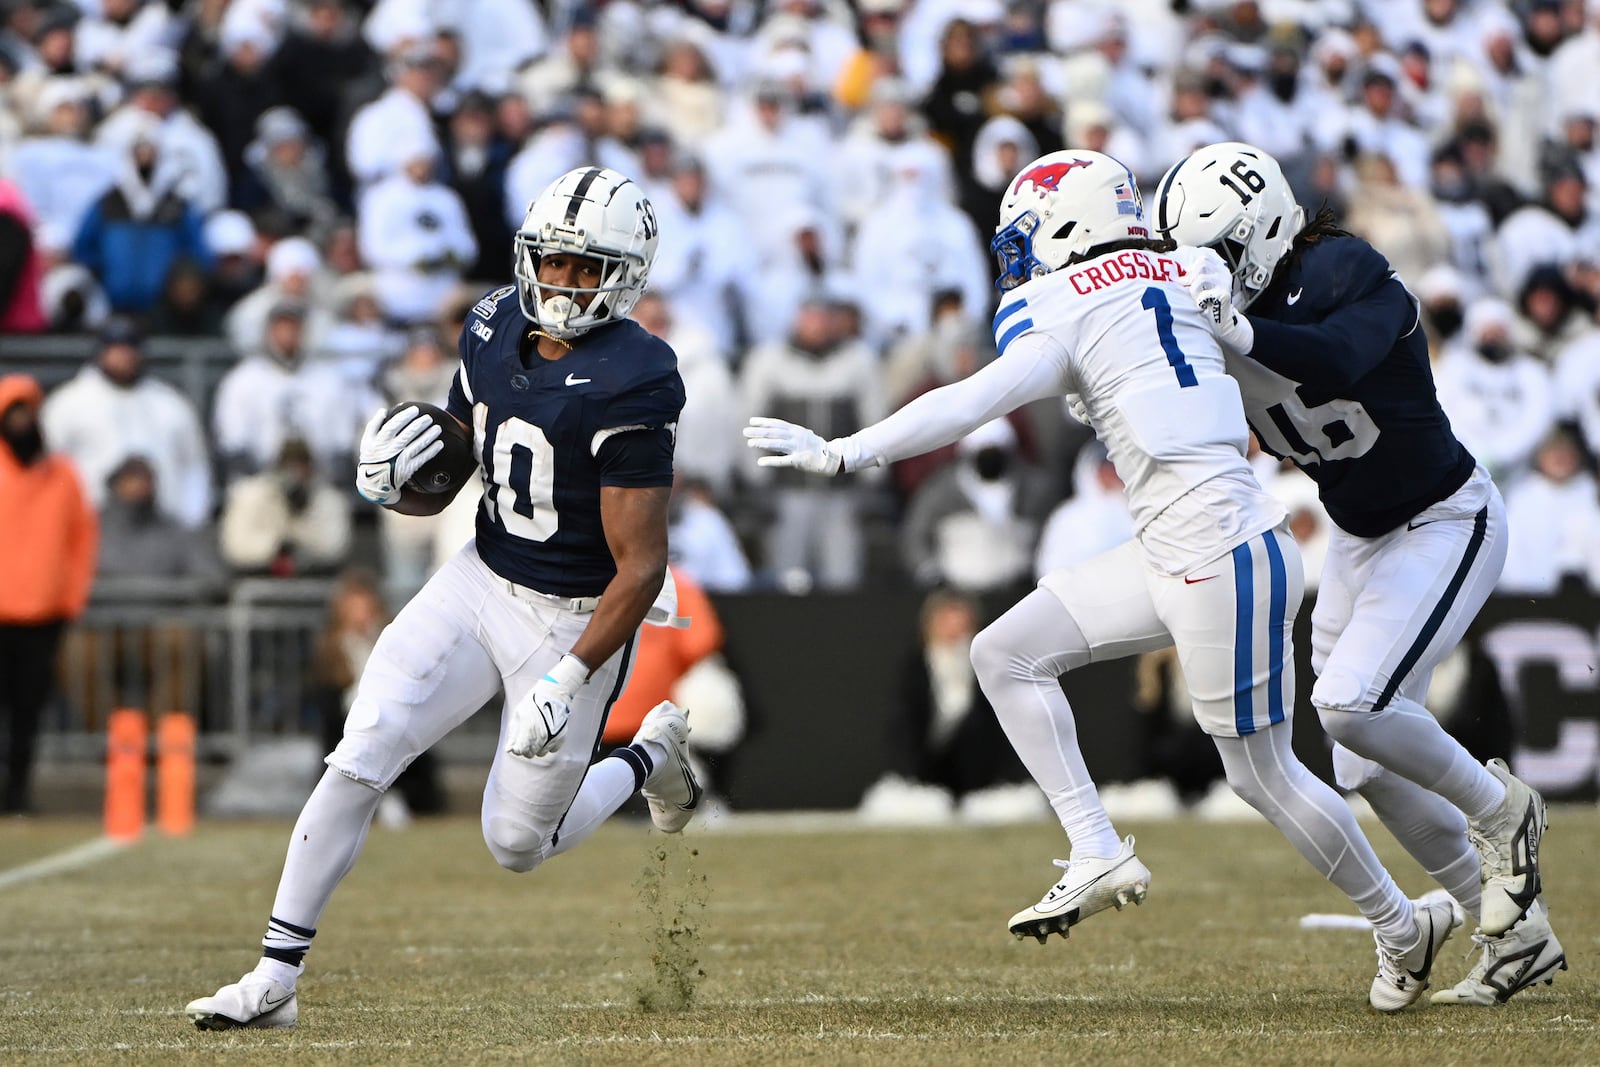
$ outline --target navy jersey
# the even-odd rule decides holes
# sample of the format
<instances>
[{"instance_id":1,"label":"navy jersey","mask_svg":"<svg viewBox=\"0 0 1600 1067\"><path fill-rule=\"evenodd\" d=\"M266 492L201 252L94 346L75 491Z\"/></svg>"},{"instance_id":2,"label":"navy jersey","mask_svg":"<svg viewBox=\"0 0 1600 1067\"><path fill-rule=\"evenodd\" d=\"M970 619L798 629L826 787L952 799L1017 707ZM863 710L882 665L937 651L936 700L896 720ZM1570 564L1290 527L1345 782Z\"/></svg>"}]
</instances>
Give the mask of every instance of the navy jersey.
<instances>
[{"instance_id":1,"label":"navy jersey","mask_svg":"<svg viewBox=\"0 0 1600 1067\"><path fill-rule=\"evenodd\" d=\"M1289 458L1317 482L1321 499L1334 523L1362 538L1380 536L1456 491L1471 474L1476 461L1454 435L1436 396L1418 304L1380 253L1358 237L1338 237L1311 243L1248 309L1256 340L1248 357L1229 357L1229 369L1240 382L1248 420L1264 448L1275 456Z\"/></svg>"},{"instance_id":2,"label":"navy jersey","mask_svg":"<svg viewBox=\"0 0 1600 1067\"><path fill-rule=\"evenodd\" d=\"M461 367L451 388L447 410L473 428L474 445L486 485L476 519L477 552L496 574L520 585L562 596L598 596L616 572L604 533L600 513L601 486L664 487L673 484L672 461L677 419L686 398L673 349L632 321L624 320L585 332L562 359L546 360L537 355L512 285L488 293L469 312L460 340Z\"/></svg>"}]
</instances>

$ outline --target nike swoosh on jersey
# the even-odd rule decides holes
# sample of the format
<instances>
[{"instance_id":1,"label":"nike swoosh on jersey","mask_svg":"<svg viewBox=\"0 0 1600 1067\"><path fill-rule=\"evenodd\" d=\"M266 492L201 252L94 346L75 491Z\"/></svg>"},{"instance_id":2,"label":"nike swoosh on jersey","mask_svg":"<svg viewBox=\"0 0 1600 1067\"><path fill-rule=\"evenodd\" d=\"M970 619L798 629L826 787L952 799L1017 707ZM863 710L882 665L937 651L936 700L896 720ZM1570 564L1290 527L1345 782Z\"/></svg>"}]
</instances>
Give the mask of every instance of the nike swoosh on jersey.
<instances>
[{"instance_id":1,"label":"nike swoosh on jersey","mask_svg":"<svg viewBox=\"0 0 1600 1067\"><path fill-rule=\"evenodd\" d=\"M1286 299L1286 304L1293 305L1298 302L1303 293L1303 287L1288 295Z\"/></svg>"},{"instance_id":2,"label":"nike swoosh on jersey","mask_svg":"<svg viewBox=\"0 0 1600 1067\"><path fill-rule=\"evenodd\" d=\"M1194 578L1189 576L1184 577L1185 584L1197 584L1217 578L1220 575L1211 575L1198 578Z\"/></svg>"},{"instance_id":3,"label":"nike swoosh on jersey","mask_svg":"<svg viewBox=\"0 0 1600 1067\"><path fill-rule=\"evenodd\" d=\"M573 374L569 373L564 381L567 386L572 386L591 382L592 378L576 378Z\"/></svg>"}]
</instances>

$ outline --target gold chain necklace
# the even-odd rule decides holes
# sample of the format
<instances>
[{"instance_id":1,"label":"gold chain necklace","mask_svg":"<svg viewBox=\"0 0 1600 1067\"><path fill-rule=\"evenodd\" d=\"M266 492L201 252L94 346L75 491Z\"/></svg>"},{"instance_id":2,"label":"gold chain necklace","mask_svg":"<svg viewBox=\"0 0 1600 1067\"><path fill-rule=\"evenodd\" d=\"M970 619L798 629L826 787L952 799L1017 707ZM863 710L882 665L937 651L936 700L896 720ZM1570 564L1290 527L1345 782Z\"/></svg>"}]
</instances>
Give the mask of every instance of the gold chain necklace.
<instances>
[{"instance_id":1,"label":"gold chain necklace","mask_svg":"<svg viewBox=\"0 0 1600 1067\"><path fill-rule=\"evenodd\" d=\"M529 338L546 338L560 345L567 351L571 351L573 347L571 343L565 340L538 329L531 329L528 334Z\"/></svg>"}]
</instances>

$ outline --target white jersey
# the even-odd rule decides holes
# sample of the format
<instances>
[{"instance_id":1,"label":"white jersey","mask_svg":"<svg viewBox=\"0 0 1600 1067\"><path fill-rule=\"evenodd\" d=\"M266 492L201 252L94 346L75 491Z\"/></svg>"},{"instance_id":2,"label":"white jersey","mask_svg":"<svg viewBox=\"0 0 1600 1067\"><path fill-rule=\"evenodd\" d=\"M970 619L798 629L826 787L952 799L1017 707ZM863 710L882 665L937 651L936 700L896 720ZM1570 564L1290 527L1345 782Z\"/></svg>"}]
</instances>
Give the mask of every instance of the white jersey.
<instances>
[{"instance_id":1,"label":"white jersey","mask_svg":"<svg viewBox=\"0 0 1600 1067\"><path fill-rule=\"evenodd\" d=\"M1139 250L1123 250L1067 267L1023 284L1006 296L995 317L996 340L1003 359L1045 359L1062 365L1063 392L1077 393L1088 422L1100 438L1126 488L1136 536L1148 560L1162 572L1177 575L1218 557L1239 543L1279 524L1285 508L1260 487L1246 458L1248 433L1238 384L1225 372L1224 357L1193 300L1178 280L1180 268L1173 258Z\"/></svg>"},{"instance_id":2,"label":"white jersey","mask_svg":"<svg viewBox=\"0 0 1600 1067\"><path fill-rule=\"evenodd\" d=\"M1022 284L1005 296L993 322L1000 357L970 377L921 396L881 422L836 443L851 470L874 463L887 463L933 449L1020 405L1049 396L1076 395L1126 487L1136 537L1149 564L1162 574L1186 574L1283 521L1285 507L1260 487L1246 458L1248 434L1239 388L1225 372L1222 353L1182 284L1175 259L1140 250L1124 250L1083 262Z\"/></svg>"}]
</instances>

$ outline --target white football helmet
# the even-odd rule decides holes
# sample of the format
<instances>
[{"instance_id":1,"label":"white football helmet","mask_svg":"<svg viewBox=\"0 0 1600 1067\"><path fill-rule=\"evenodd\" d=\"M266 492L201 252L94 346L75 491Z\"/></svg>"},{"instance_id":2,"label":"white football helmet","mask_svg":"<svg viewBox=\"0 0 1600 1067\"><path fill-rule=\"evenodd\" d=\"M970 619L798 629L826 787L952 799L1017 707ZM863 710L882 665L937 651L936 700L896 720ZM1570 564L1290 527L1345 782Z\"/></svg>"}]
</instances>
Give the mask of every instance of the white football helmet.
<instances>
[{"instance_id":1,"label":"white football helmet","mask_svg":"<svg viewBox=\"0 0 1600 1067\"><path fill-rule=\"evenodd\" d=\"M551 336L568 340L596 327L626 317L644 291L658 242L658 224L654 209L640 186L615 170L594 166L573 169L554 181L530 204L521 228L514 234L514 271L521 310L526 317ZM601 284L593 290L543 284L536 281L540 258L557 252L596 258L603 263ZM580 308L577 297L591 292L597 294L587 308Z\"/></svg>"},{"instance_id":2,"label":"white football helmet","mask_svg":"<svg viewBox=\"0 0 1600 1067\"><path fill-rule=\"evenodd\" d=\"M990 246L997 258L1000 272L995 285L1002 292L1080 259L1089 249L1113 242L1151 238L1138 187L1130 170L1118 160L1097 152L1070 149L1043 155L1026 166L1012 179L1001 205L999 223Z\"/></svg>"},{"instance_id":3,"label":"white football helmet","mask_svg":"<svg viewBox=\"0 0 1600 1067\"><path fill-rule=\"evenodd\" d=\"M1215 249L1231 269L1233 302L1242 311L1270 284L1278 264L1288 254L1305 221L1305 211L1298 203L1276 160L1263 150L1241 142L1225 142L1202 147L1169 169L1158 185L1155 224L1160 235L1180 245L1206 246Z\"/></svg>"}]
</instances>

